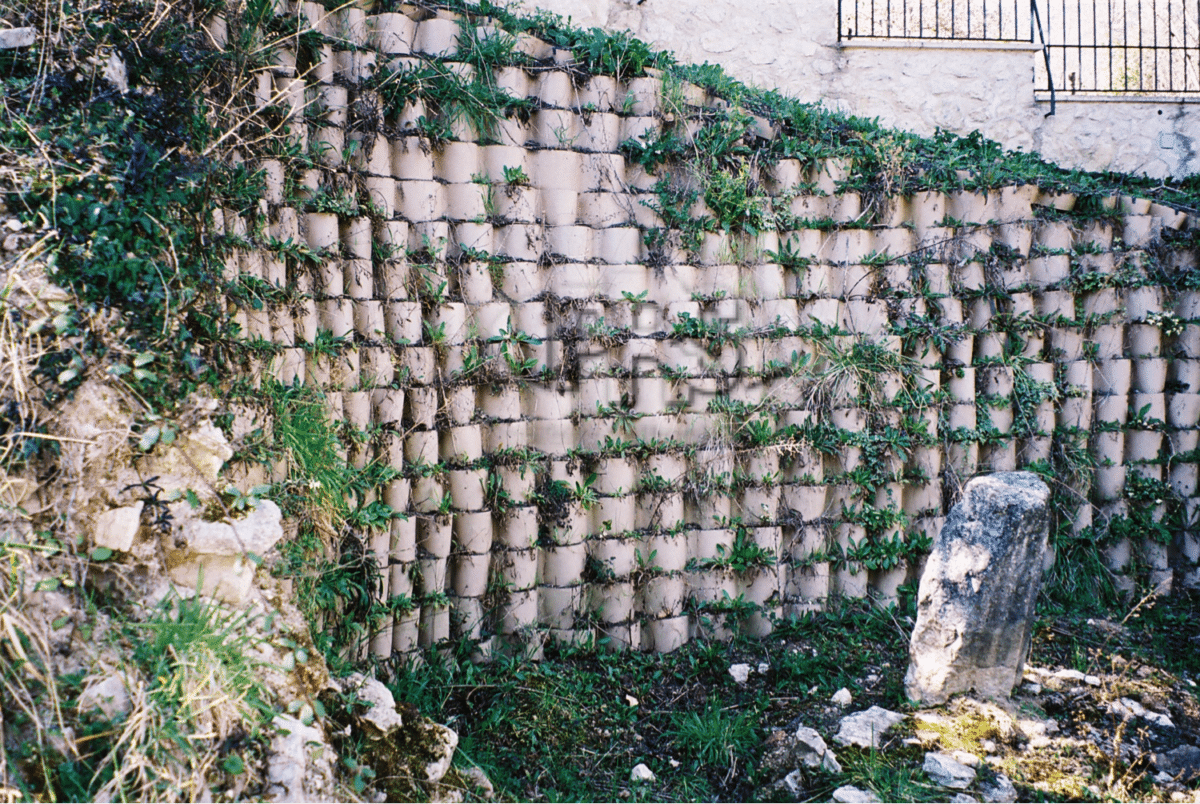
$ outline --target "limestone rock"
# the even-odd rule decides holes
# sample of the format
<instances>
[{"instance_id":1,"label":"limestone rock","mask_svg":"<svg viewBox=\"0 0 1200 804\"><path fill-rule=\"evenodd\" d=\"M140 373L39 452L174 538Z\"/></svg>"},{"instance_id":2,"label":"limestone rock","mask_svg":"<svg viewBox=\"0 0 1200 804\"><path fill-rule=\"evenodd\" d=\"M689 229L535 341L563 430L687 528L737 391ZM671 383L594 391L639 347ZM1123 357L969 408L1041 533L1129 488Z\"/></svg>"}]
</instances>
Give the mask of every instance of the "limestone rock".
<instances>
[{"instance_id":1,"label":"limestone rock","mask_svg":"<svg viewBox=\"0 0 1200 804\"><path fill-rule=\"evenodd\" d=\"M107 548L117 552L130 552L140 526L140 519L144 506L144 501L138 501L132 506L114 509L100 514L97 518L93 533L94 546Z\"/></svg>"},{"instance_id":2,"label":"limestone rock","mask_svg":"<svg viewBox=\"0 0 1200 804\"><path fill-rule=\"evenodd\" d=\"M478 797L484 800L492 800L495 795L494 785L483 769L477 766L473 766L461 771L462 778L473 785L476 789L475 791Z\"/></svg>"},{"instance_id":3,"label":"limestone rock","mask_svg":"<svg viewBox=\"0 0 1200 804\"><path fill-rule=\"evenodd\" d=\"M781 730L774 731L765 741L762 762L762 767L776 773L787 773L801 767L812 768L820 768L830 773L841 773L842 769L835 755L828 747L820 734L813 729L801 726L797 730L795 734L788 734Z\"/></svg>"},{"instance_id":4,"label":"limestone rock","mask_svg":"<svg viewBox=\"0 0 1200 804\"><path fill-rule=\"evenodd\" d=\"M1192 745L1184 745L1170 751L1153 754L1152 761L1159 772L1167 774L1171 779L1185 784L1189 784L1200 777L1200 748Z\"/></svg>"},{"instance_id":5,"label":"limestone rock","mask_svg":"<svg viewBox=\"0 0 1200 804\"><path fill-rule=\"evenodd\" d=\"M877 804L881 801L875 794L869 791L849 785L845 785L834 790L832 794L832 801L844 804Z\"/></svg>"},{"instance_id":6,"label":"limestone rock","mask_svg":"<svg viewBox=\"0 0 1200 804\"><path fill-rule=\"evenodd\" d=\"M994 781L982 783L979 788L983 801L989 804L1011 804L1019 799L1016 788L1006 774L996 774Z\"/></svg>"},{"instance_id":7,"label":"limestone rock","mask_svg":"<svg viewBox=\"0 0 1200 804\"><path fill-rule=\"evenodd\" d=\"M345 689L354 693L369 706L367 711L359 716L359 720L368 726L381 737L386 737L403 726L403 719L397 711L394 698L390 690L378 680L364 676L360 673L353 673L346 678Z\"/></svg>"},{"instance_id":8,"label":"limestone rock","mask_svg":"<svg viewBox=\"0 0 1200 804\"><path fill-rule=\"evenodd\" d=\"M249 553L261 556L270 550L283 536L281 511L275 503L268 500L258 500L255 505L245 516L238 519L211 522L193 514L182 518L176 531L175 541L184 540L187 549L194 553L231 556ZM187 504L172 506L172 513L183 511Z\"/></svg>"},{"instance_id":9,"label":"limestone rock","mask_svg":"<svg viewBox=\"0 0 1200 804\"><path fill-rule=\"evenodd\" d=\"M945 787L956 789L967 789L975 780L977 771L946 754L935 752L930 752L925 755L923 767L924 772L936 783Z\"/></svg>"},{"instance_id":10,"label":"limestone rock","mask_svg":"<svg viewBox=\"0 0 1200 804\"><path fill-rule=\"evenodd\" d=\"M163 478L190 478L198 475L210 484L215 484L221 469L232 456L233 451L223 433L210 422L206 421L180 434L179 438L171 445L157 448L144 461L143 472L147 475L157 475ZM159 483L168 489L169 483L164 479Z\"/></svg>"},{"instance_id":11,"label":"limestone rock","mask_svg":"<svg viewBox=\"0 0 1200 804\"><path fill-rule=\"evenodd\" d=\"M110 720L129 713L133 709L127 688L127 678L121 673L114 673L105 676L97 682L86 687L79 696L77 706L80 713L98 709Z\"/></svg>"},{"instance_id":12,"label":"limestone rock","mask_svg":"<svg viewBox=\"0 0 1200 804\"><path fill-rule=\"evenodd\" d=\"M36 40L36 29L32 27L21 27L2 30L0 30L0 50L7 49L13 49L31 46Z\"/></svg>"},{"instance_id":13,"label":"limestone rock","mask_svg":"<svg viewBox=\"0 0 1200 804\"><path fill-rule=\"evenodd\" d=\"M432 784L439 783L449 770L458 742L458 736L455 731L444 725L426 721L417 725L423 733L421 744L428 759L423 766L423 781Z\"/></svg>"},{"instance_id":14,"label":"limestone rock","mask_svg":"<svg viewBox=\"0 0 1200 804\"><path fill-rule=\"evenodd\" d=\"M907 697L920 702L941 703L956 693L974 690L983 696L1008 697L1022 676L1022 667L1030 646L1034 607L1040 588L1049 530L1049 487L1030 472L1004 472L975 478L967 484L962 501L954 506L936 540L920 582L917 620L910 644L910 664L905 681Z\"/></svg>"},{"instance_id":15,"label":"limestone rock","mask_svg":"<svg viewBox=\"0 0 1200 804\"><path fill-rule=\"evenodd\" d=\"M781 783L783 789L794 799L798 799L805 790L803 782L803 773L798 769L792 771L784 777Z\"/></svg>"},{"instance_id":16,"label":"limestone rock","mask_svg":"<svg viewBox=\"0 0 1200 804\"><path fill-rule=\"evenodd\" d=\"M734 664L729 667L729 674L738 685L745 685L747 682L752 669L750 665L745 663Z\"/></svg>"},{"instance_id":17,"label":"limestone rock","mask_svg":"<svg viewBox=\"0 0 1200 804\"><path fill-rule=\"evenodd\" d=\"M653 782L657 780L657 777L649 767L643 763L638 763L631 771L630 777L632 782Z\"/></svg>"},{"instance_id":18,"label":"limestone rock","mask_svg":"<svg viewBox=\"0 0 1200 804\"><path fill-rule=\"evenodd\" d=\"M1120 700L1109 705L1110 711L1125 718L1138 717L1162 728L1174 728L1174 724L1168 715L1148 710L1137 701L1130 698L1121 698Z\"/></svg>"},{"instance_id":19,"label":"limestone rock","mask_svg":"<svg viewBox=\"0 0 1200 804\"><path fill-rule=\"evenodd\" d=\"M272 740L267 766L268 796L275 802L300 802L332 800L333 771L332 764L336 758L332 748L327 744L319 725L306 726L299 720L286 715L276 715L272 724L277 733Z\"/></svg>"},{"instance_id":20,"label":"limestone rock","mask_svg":"<svg viewBox=\"0 0 1200 804\"><path fill-rule=\"evenodd\" d=\"M848 689L844 688L841 688L831 696L830 702L840 707L845 707L850 705L853 700L852 696Z\"/></svg>"},{"instance_id":21,"label":"limestone rock","mask_svg":"<svg viewBox=\"0 0 1200 804\"><path fill-rule=\"evenodd\" d=\"M966 751L956 750L951 755L955 760L968 767L977 769L981 763L981 758Z\"/></svg>"},{"instance_id":22,"label":"limestone rock","mask_svg":"<svg viewBox=\"0 0 1200 804\"><path fill-rule=\"evenodd\" d=\"M844 717L839 724L839 731L833 738L835 742L844 745L853 745L865 748L879 748L880 738L890 729L905 719L905 715L875 706L867 710Z\"/></svg>"},{"instance_id":23,"label":"limestone rock","mask_svg":"<svg viewBox=\"0 0 1200 804\"><path fill-rule=\"evenodd\" d=\"M978 800L972 796L963 793L959 793L949 798L950 804L977 804Z\"/></svg>"},{"instance_id":24,"label":"limestone rock","mask_svg":"<svg viewBox=\"0 0 1200 804\"><path fill-rule=\"evenodd\" d=\"M183 502L170 507L177 526L164 542L168 571L173 583L196 588L203 579L203 593L236 606L246 601L253 585L256 566L252 556L263 556L283 535L280 510L272 501L259 500L255 508L239 520L209 522Z\"/></svg>"},{"instance_id":25,"label":"limestone rock","mask_svg":"<svg viewBox=\"0 0 1200 804\"><path fill-rule=\"evenodd\" d=\"M800 727L795 734L795 740L800 748L799 759L802 764L811 768L819 767L829 773L836 774L842 772L842 768L835 755L827 746L820 734L811 728Z\"/></svg>"}]
</instances>

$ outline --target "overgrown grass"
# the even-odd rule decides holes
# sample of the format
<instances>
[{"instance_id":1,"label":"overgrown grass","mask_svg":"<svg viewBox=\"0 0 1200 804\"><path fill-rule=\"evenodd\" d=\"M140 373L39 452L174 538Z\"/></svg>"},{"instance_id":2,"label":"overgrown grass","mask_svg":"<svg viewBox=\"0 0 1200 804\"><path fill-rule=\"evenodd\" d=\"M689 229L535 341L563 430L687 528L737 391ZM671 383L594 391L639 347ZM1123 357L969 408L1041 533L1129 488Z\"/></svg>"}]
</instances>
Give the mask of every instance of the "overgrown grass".
<instances>
[{"instance_id":1,"label":"overgrown grass","mask_svg":"<svg viewBox=\"0 0 1200 804\"><path fill-rule=\"evenodd\" d=\"M910 708L902 689L913 610L882 609L857 602L782 622L768 640L735 639L732 643L693 642L669 655L614 652L601 647L549 647L540 663L503 658L484 665L469 662L470 645L455 654L430 656L429 663L402 668L391 684L397 698L454 727L461 736L459 766L483 767L504 800L756 800L776 778L761 767L764 740L775 729L816 728L836 751L844 772L835 775L809 769L803 776L804 800L825 801L838 786L849 784L871 790L884 801L938 801L947 795L920 771L925 748L902 744L904 727L884 752L836 746L830 739L842 714L876 705L905 712ZM1105 640L1081 618L1043 618L1037 628L1031 662L1042 666L1064 666L1094 672L1114 653L1185 676L1200 671L1191 642L1197 635L1197 600L1194 594L1148 606L1126 621L1127 634ZM646 763L658 778L651 784L633 784L628 774L637 763ZM829 696L845 686L855 699L849 711L829 706ZM741 662L755 668L744 687L729 675L729 665ZM1022 795L1047 795L1022 787Z\"/></svg>"},{"instance_id":2,"label":"overgrown grass","mask_svg":"<svg viewBox=\"0 0 1200 804\"><path fill-rule=\"evenodd\" d=\"M396 696L459 731L461 762L481 765L505 799L611 800L621 795L656 800L745 800L765 779L758 770L761 743L772 728L784 728L803 710L820 706L841 686L884 706L900 706L899 678L906 639L894 619L898 614L855 603L831 613L818 613L783 622L770 640L739 639L733 643L693 642L667 655L616 652L603 647L547 647L545 658L534 664L506 658L482 665L469 661L469 645L456 655L430 658L430 663L403 669L392 683ZM739 686L728 673L730 664L766 665L766 673L753 673L747 686ZM630 769L645 762L660 779L653 786L639 787L630 783ZM827 730L836 721L821 713L810 725ZM868 691L863 680L874 672L880 677Z\"/></svg>"}]
</instances>

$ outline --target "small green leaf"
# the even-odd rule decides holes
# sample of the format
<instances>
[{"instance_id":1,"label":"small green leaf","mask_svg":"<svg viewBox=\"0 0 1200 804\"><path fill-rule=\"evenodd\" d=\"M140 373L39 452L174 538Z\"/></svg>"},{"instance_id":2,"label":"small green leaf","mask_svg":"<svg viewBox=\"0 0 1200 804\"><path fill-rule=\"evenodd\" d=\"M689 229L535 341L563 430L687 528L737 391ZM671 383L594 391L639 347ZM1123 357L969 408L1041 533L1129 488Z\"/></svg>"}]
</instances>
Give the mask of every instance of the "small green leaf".
<instances>
[{"instance_id":1,"label":"small green leaf","mask_svg":"<svg viewBox=\"0 0 1200 804\"><path fill-rule=\"evenodd\" d=\"M176 440L177 434L173 428L163 428L160 440L163 445L168 445L172 444Z\"/></svg>"},{"instance_id":2,"label":"small green leaf","mask_svg":"<svg viewBox=\"0 0 1200 804\"><path fill-rule=\"evenodd\" d=\"M238 775L244 772L245 768L245 764L243 760L240 756L231 754L222 761L222 766L225 771L233 775Z\"/></svg>"},{"instance_id":3,"label":"small green leaf","mask_svg":"<svg viewBox=\"0 0 1200 804\"><path fill-rule=\"evenodd\" d=\"M146 351L138 354L135 358L133 362L134 367L140 367L150 364L155 358L154 353Z\"/></svg>"},{"instance_id":4,"label":"small green leaf","mask_svg":"<svg viewBox=\"0 0 1200 804\"><path fill-rule=\"evenodd\" d=\"M52 621L52 630L57 630L62 628L70 622L70 617L67 615L63 615Z\"/></svg>"},{"instance_id":5,"label":"small green leaf","mask_svg":"<svg viewBox=\"0 0 1200 804\"><path fill-rule=\"evenodd\" d=\"M115 364L108 367L107 372L112 375L118 377L122 376L130 372L131 370L129 366L122 364Z\"/></svg>"},{"instance_id":6,"label":"small green leaf","mask_svg":"<svg viewBox=\"0 0 1200 804\"><path fill-rule=\"evenodd\" d=\"M185 498L192 509L199 509L201 506L201 500L193 489L187 489L184 493Z\"/></svg>"},{"instance_id":7,"label":"small green leaf","mask_svg":"<svg viewBox=\"0 0 1200 804\"><path fill-rule=\"evenodd\" d=\"M133 371L133 377L139 380L155 380L156 376L155 373L146 369L138 368Z\"/></svg>"},{"instance_id":8,"label":"small green leaf","mask_svg":"<svg viewBox=\"0 0 1200 804\"><path fill-rule=\"evenodd\" d=\"M159 440L161 433L160 428L156 425L150 425L144 432L139 442L139 448L143 451L149 451Z\"/></svg>"},{"instance_id":9,"label":"small green leaf","mask_svg":"<svg viewBox=\"0 0 1200 804\"><path fill-rule=\"evenodd\" d=\"M96 547L91 554L91 560L98 562L105 562L113 556L113 552L110 548L104 547Z\"/></svg>"},{"instance_id":10,"label":"small green leaf","mask_svg":"<svg viewBox=\"0 0 1200 804\"><path fill-rule=\"evenodd\" d=\"M61 584L60 578L49 578L40 581L34 586L34 592L50 591L54 591L58 589Z\"/></svg>"}]
</instances>

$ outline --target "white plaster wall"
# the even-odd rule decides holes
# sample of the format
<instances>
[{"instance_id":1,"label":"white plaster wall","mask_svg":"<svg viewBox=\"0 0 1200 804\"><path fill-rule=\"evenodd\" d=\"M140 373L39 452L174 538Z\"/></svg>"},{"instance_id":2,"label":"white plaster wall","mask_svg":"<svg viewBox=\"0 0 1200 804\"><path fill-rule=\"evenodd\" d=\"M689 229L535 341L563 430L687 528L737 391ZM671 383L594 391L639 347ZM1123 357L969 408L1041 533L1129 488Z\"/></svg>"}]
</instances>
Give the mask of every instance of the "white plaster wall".
<instances>
[{"instance_id":1,"label":"white plaster wall","mask_svg":"<svg viewBox=\"0 0 1200 804\"><path fill-rule=\"evenodd\" d=\"M778 89L808 102L822 101L828 106L927 135L942 127L965 135L976 129L1012 150L1037 150L1043 157L1069 167L1180 177L1200 172L1200 105L1163 97L1138 101L1068 101L1060 91L1055 116L1047 117L1049 101L1035 97L1034 71L1043 55L1036 49L1000 45L914 46L870 46L859 40L842 47L837 44L836 0L550 0L525 3L573 18L575 24L627 30L689 63L715 62L746 83Z\"/></svg>"}]
</instances>

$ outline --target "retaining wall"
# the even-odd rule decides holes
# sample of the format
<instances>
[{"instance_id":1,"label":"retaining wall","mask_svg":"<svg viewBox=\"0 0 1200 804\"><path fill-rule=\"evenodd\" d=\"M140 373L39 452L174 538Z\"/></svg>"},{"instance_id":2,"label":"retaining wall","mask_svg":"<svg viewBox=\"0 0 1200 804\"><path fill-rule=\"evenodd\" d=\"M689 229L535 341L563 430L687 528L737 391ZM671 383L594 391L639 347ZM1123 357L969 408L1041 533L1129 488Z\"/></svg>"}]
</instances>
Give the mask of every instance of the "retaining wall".
<instances>
[{"instance_id":1,"label":"retaining wall","mask_svg":"<svg viewBox=\"0 0 1200 804\"><path fill-rule=\"evenodd\" d=\"M772 617L821 608L830 594L891 600L912 579L960 486L976 472L1034 466L1056 482L1060 532L1099 545L1122 583L1196 584L1197 414L1200 409L1200 285L1173 294L1163 286L1199 272L1194 219L1148 200L1109 198L1099 216L1073 216L1074 197L1045 195L1034 186L885 199L835 192L846 164L786 161L764 168L759 179L801 221L794 230L749 235L710 230L688 245L658 216L653 176L627 162L617 144L635 133L688 120L661 116L661 78L572 80L545 45L528 39L520 45L544 60L538 69L503 68L497 82L538 105L530 121L504 120L496 143L483 144L465 124L440 147L416 135L419 103L379 121L378 99L359 82L389 62L451 55L459 23L450 16L332 15L309 3L303 9L336 43L303 79L285 56L259 85L260 97L291 99L287 128L320 162L302 172L268 159L263 231L230 210L215 229L242 238L227 262L229 278L252 277L283 289L288 299L238 311L247 334L273 346L256 365L262 376L323 388L332 414L368 436L347 442L351 462L384 461L402 471L376 497L407 516L366 537L383 571L382 599L402 602L372 635L371 650L381 658L464 636L479 641L480 650L538 650L545 640L608 639L613 645L667 651L695 637L770 632ZM686 86L679 89L696 114L720 102ZM267 468L242 465L233 476L247 485L270 478ZM291 240L317 256L311 264L278 244ZM328 211L340 191L344 210Z\"/></svg>"},{"instance_id":2,"label":"retaining wall","mask_svg":"<svg viewBox=\"0 0 1200 804\"><path fill-rule=\"evenodd\" d=\"M1035 91L1034 73L1044 59L1040 47L1029 44L916 40L848 39L838 43L837 4L820 0L764 0L749 6L737 0L656 0L639 4L628 0L539 0L531 5L570 17L579 25L628 30L657 47L674 53L685 63L717 62L739 79L857 115L930 136L939 126L964 136L975 129L1009 149L1039 152L1044 158L1064 166L1086 170L1182 177L1200 172L1200 104L1181 94L1116 93L1106 96L1075 94L1059 86L1056 113L1050 117L1049 94Z\"/></svg>"}]
</instances>

